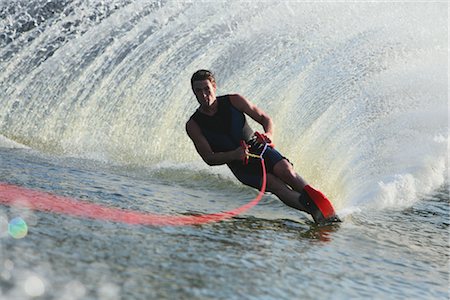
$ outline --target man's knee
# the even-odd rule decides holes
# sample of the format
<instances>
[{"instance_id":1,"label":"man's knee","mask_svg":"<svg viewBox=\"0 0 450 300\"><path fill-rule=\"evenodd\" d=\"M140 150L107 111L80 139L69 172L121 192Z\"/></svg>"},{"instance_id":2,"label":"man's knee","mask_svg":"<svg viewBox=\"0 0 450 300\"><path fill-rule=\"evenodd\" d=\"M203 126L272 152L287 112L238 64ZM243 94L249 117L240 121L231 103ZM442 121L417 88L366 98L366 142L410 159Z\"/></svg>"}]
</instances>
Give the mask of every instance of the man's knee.
<instances>
[{"instance_id":1,"label":"man's knee","mask_svg":"<svg viewBox=\"0 0 450 300\"><path fill-rule=\"evenodd\" d=\"M296 177L296 175L295 171L292 166L292 165L287 159L283 159L274 165L273 171L276 176L282 179L287 179Z\"/></svg>"},{"instance_id":2,"label":"man's knee","mask_svg":"<svg viewBox=\"0 0 450 300\"><path fill-rule=\"evenodd\" d=\"M276 176L285 183L292 187L293 189L298 191L299 193L303 188L306 184L307 184L304 179L299 176L295 171L291 163L285 159L277 163L274 167L274 175Z\"/></svg>"}]
</instances>

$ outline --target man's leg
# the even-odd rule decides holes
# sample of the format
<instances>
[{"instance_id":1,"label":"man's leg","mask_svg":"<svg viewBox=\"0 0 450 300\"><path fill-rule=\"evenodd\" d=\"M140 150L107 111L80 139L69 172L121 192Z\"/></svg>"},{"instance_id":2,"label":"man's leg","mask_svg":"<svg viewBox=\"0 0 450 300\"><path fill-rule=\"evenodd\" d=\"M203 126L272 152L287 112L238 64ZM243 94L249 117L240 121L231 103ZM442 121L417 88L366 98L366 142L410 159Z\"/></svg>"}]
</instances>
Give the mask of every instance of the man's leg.
<instances>
[{"instance_id":1,"label":"man's leg","mask_svg":"<svg viewBox=\"0 0 450 300\"><path fill-rule=\"evenodd\" d=\"M276 176L272 174L268 173L267 176L267 186L266 190L274 194L285 204L293 208L303 211L307 212L306 208L299 202L300 193L292 189L284 183L281 179Z\"/></svg>"},{"instance_id":2,"label":"man's leg","mask_svg":"<svg viewBox=\"0 0 450 300\"><path fill-rule=\"evenodd\" d=\"M273 173L279 180L287 185L297 192L297 197L294 201L298 202L298 205L293 204L289 204L283 200L288 205L292 207L302 207L302 210L311 214L316 223L322 223L331 221L333 222L340 221L336 214L332 204L331 203L324 194L307 184L294 170L291 164L285 159L283 159L275 164L273 168ZM293 199L289 197L289 203Z\"/></svg>"},{"instance_id":3,"label":"man's leg","mask_svg":"<svg viewBox=\"0 0 450 300\"><path fill-rule=\"evenodd\" d=\"M291 163L285 159L283 159L276 163L273 168L273 173L285 183L291 187L291 188L299 193L301 193L307 184L305 180L296 173Z\"/></svg>"}]
</instances>

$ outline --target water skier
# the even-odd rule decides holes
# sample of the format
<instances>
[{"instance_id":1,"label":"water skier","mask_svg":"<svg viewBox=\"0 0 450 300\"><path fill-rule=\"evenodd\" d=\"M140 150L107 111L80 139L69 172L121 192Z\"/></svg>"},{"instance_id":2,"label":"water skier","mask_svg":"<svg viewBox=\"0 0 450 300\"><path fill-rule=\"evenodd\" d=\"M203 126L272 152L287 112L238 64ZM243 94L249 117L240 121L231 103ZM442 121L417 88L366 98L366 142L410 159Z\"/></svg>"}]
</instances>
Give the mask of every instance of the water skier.
<instances>
[{"instance_id":1,"label":"water skier","mask_svg":"<svg viewBox=\"0 0 450 300\"><path fill-rule=\"evenodd\" d=\"M262 183L261 164L254 159L249 159L252 153L260 151L263 144L269 144L263 155L267 173L267 190L277 196L282 202L291 207L311 214L315 222L320 224L339 220L330 201L319 191L308 185L304 179L296 173L291 163L273 147L272 139L274 128L272 119L262 110L239 94L216 96L217 85L214 75L209 70L199 70L191 76L191 86L194 94L199 104L198 108L186 124L187 133L193 142L197 151L203 160L210 166L226 164L239 181L249 186L260 189ZM255 133L246 122L246 114L262 126L264 130L263 134Z\"/></svg>"}]
</instances>

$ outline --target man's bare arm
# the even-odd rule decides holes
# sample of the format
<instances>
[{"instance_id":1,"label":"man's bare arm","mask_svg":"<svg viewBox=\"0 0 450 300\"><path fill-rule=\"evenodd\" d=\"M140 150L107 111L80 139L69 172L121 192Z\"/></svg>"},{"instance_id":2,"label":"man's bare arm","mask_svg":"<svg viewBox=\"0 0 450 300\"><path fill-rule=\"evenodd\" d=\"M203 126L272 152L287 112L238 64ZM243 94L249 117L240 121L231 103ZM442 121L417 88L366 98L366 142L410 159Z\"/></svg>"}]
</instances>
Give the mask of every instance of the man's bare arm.
<instances>
[{"instance_id":1,"label":"man's bare arm","mask_svg":"<svg viewBox=\"0 0 450 300\"><path fill-rule=\"evenodd\" d=\"M231 95L230 100L234 107L248 115L262 126L264 130L266 135L272 140L274 129L274 125L272 119L262 110L245 98L238 94L234 94L236 95Z\"/></svg>"}]
</instances>

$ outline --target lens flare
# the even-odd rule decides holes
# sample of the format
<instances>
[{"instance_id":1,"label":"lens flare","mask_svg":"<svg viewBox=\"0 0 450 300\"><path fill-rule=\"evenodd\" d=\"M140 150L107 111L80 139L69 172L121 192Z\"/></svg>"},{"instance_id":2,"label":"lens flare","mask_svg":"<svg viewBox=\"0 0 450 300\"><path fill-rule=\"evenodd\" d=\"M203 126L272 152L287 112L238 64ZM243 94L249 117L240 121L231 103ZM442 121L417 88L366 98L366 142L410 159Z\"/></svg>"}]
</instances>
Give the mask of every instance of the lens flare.
<instances>
[{"instance_id":1,"label":"lens flare","mask_svg":"<svg viewBox=\"0 0 450 300\"><path fill-rule=\"evenodd\" d=\"M28 231L28 227L26 223L22 218L18 217L16 217L9 222L8 227L8 231L9 235L16 239L20 239L25 237L27 235Z\"/></svg>"}]
</instances>

